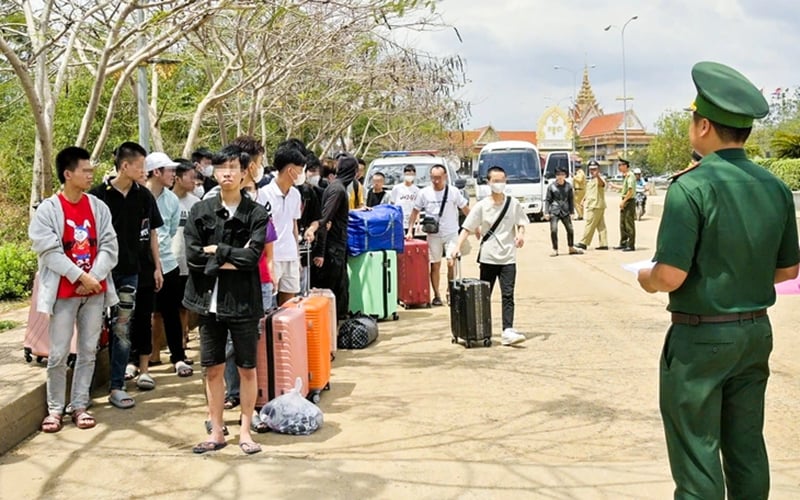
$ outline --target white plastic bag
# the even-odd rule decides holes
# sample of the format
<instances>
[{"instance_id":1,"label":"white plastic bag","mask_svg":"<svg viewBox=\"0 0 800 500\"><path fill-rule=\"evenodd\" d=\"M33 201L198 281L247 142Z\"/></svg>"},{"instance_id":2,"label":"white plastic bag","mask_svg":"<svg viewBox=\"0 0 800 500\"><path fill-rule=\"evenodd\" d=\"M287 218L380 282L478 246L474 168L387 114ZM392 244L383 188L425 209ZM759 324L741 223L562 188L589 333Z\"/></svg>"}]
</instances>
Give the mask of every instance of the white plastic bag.
<instances>
[{"instance_id":1,"label":"white plastic bag","mask_svg":"<svg viewBox=\"0 0 800 500\"><path fill-rule=\"evenodd\" d=\"M297 377L295 388L287 393L277 397L265 405L261 410L259 415L261 420L272 430L280 433L296 435L307 435L313 433L323 425L323 412L299 393L302 388L302 379Z\"/></svg>"}]
</instances>

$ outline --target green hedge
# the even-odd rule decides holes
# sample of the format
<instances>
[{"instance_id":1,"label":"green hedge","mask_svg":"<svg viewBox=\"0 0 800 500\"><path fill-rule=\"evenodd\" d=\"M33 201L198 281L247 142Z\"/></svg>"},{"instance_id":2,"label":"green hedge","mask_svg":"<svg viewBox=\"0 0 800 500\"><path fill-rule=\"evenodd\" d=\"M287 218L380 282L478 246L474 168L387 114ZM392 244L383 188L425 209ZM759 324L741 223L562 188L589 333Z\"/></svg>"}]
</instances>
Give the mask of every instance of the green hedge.
<instances>
[{"instance_id":1,"label":"green hedge","mask_svg":"<svg viewBox=\"0 0 800 500\"><path fill-rule=\"evenodd\" d=\"M26 246L15 244L2 244L0 248L0 299L11 299L29 297L35 272L37 268L37 261L35 253Z\"/></svg>"},{"instance_id":2,"label":"green hedge","mask_svg":"<svg viewBox=\"0 0 800 500\"><path fill-rule=\"evenodd\" d=\"M785 182L791 190L796 191L800 190L800 159L782 159L768 158L770 159L755 160L762 165Z\"/></svg>"}]
</instances>

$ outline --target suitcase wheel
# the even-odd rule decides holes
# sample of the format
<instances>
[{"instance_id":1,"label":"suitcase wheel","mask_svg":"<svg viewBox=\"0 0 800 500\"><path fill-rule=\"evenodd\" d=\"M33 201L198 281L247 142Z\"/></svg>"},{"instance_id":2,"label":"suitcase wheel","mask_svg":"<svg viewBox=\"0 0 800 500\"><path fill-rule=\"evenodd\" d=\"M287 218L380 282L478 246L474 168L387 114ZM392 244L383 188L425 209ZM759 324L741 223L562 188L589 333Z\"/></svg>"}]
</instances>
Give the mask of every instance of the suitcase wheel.
<instances>
[{"instance_id":1,"label":"suitcase wheel","mask_svg":"<svg viewBox=\"0 0 800 500\"><path fill-rule=\"evenodd\" d=\"M32 354L29 348L25 348L24 351L24 357L25 361L29 363L32 362L33 359Z\"/></svg>"},{"instance_id":2,"label":"suitcase wheel","mask_svg":"<svg viewBox=\"0 0 800 500\"><path fill-rule=\"evenodd\" d=\"M483 341L483 345L486 347L491 347L492 343L491 339L489 338L485 338Z\"/></svg>"},{"instance_id":3,"label":"suitcase wheel","mask_svg":"<svg viewBox=\"0 0 800 500\"><path fill-rule=\"evenodd\" d=\"M425 303L425 307L429 309L433 306L431 304L430 302L426 304Z\"/></svg>"},{"instance_id":4,"label":"suitcase wheel","mask_svg":"<svg viewBox=\"0 0 800 500\"><path fill-rule=\"evenodd\" d=\"M311 393L310 392L308 398L311 402L315 404L319 404L321 399L320 393L317 391L315 391Z\"/></svg>"},{"instance_id":5,"label":"suitcase wheel","mask_svg":"<svg viewBox=\"0 0 800 500\"><path fill-rule=\"evenodd\" d=\"M36 362L39 364L45 364L47 358L42 356L37 356L36 358Z\"/></svg>"},{"instance_id":6,"label":"suitcase wheel","mask_svg":"<svg viewBox=\"0 0 800 500\"><path fill-rule=\"evenodd\" d=\"M399 316L397 312L394 312L392 315L392 320L395 321L399 320Z\"/></svg>"},{"instance_id":7,"label":"suitcase wheel","mask_svg":"<svg viewBox=\"0 0 800 500\"><path fill-rule=\"evenodd\" d=\"M457 338L455 337L451 337L451 344L453 344L457 343Z\"/></svg>"},{"instance_id":8,"label":"suitcase wheel","mask_svg":"<svg viewBox=\"0 0 800 500\"><path fill-rule=\"evenodd\" d=\"M472 341L466 340L465 341L465 346L468 350L469 349L472 347L471 342Z\"/></svg>"}]
</instances>

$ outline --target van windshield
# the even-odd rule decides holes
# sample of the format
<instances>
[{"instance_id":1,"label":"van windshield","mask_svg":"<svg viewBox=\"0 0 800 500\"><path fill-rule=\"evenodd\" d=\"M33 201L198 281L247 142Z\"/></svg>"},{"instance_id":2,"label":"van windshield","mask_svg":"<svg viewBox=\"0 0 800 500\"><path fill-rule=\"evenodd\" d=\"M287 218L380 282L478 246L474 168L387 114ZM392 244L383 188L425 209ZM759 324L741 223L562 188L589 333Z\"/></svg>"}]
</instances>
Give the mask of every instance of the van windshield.
<instances>
[{"instance_id":1,"label":"van windshield","mask_svg":"<svg viewBox=\"0 0 800 500\"><path fill-rule=\"evenodd\" d=\"M494 151L483 152L480 156L477 174L477 181L481 184L486 183L486 178L489 167L498 166L505 170L507 177L507 183L512 184L537 183L541 181L541 169L538 156L534 150L526 149Z\"/></svg>"},{"instance_id":2,"label":"van windshield","mask_svg":"<svg viewBox=\"0 0 800 500\"><path fill-rule=\"evenodd\" d=\"M555 178L556 171L562 167L569 174L570 170L569 157L568 153L553 153L548 156L545 171L545 178L550 179Z\"/></svg>"}]
</instances>

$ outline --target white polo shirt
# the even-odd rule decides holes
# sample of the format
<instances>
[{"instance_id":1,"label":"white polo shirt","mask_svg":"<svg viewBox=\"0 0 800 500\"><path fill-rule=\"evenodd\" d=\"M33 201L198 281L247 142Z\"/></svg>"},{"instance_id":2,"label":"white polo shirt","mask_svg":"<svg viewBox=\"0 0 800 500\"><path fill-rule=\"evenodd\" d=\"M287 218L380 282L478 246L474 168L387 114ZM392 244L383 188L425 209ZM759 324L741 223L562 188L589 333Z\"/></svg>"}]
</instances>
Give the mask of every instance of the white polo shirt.
<instances>
[{"instance_id":1,"label":"white polo shirt","mask_svg":"<svg viewBox=\"0 0 800 500\"><path fill-rule=\"evenodd\" d=\"M288 262L299 261L299 254L298 243L294 234L294 224L301 216L301 194L295 187L291 187L285 196L281 191L277 182L274 180L260 189L258 198L259 202L266 200L278 238L273 245L273 261L278 262Z\"/></svg>"}]
</instances>

